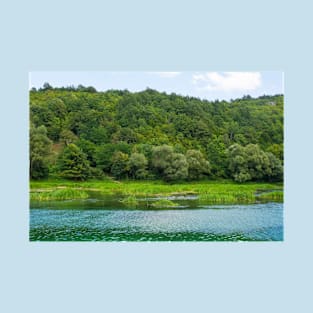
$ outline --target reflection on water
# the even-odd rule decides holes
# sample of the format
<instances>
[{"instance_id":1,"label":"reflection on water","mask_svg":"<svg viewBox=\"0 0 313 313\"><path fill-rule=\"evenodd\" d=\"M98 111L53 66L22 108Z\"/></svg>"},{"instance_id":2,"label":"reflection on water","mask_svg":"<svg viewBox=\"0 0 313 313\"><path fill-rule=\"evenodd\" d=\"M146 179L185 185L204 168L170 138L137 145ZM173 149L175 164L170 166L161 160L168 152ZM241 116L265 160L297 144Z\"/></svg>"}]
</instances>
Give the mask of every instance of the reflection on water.
<instances>
[{"instance_id":1,"label":"reflection on water","mask_svg":"<svg viewBox=\"0 0 313 313\"><path fill-rule=\"evenodd\" d=\"M74 210L66 209L56 209L53 205L38 209L34 208L30 210L30 241L37 241L239 241L283 241L283 205L279 203L273 203L246 205L225 205L203 206L196 209L154 210L119 210L114 207L103 209L95 209L92 205L88 207L88 200L84 206Z\"/></svg>"}]
</instances>

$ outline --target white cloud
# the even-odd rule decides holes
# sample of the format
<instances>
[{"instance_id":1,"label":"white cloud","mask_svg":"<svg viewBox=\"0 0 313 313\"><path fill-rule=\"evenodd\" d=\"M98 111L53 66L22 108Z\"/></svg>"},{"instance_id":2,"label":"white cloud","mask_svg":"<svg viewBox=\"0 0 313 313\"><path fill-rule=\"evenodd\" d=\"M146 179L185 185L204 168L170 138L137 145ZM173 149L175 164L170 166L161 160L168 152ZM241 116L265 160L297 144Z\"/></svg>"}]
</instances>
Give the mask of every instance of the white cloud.
<instances>
[{"instance_id":1,"label":"white cloud","mask_svg":"<svg viewBox=\"0 0 313 313\"><path fill-rule=\"evenodd\" d=\"M151 72L151 74L154 74L159 76L163 78L173 78L178 76L182 73L180 72Z\"/></svg>"},{"instance_id":2,"label":"white cloud","mask_svg":"<svg viewBox=\"0 0 313 313\"><path fill-rule=\"evenodd\" d=\"M206 73L193 74L192 80L193 84L197 86L199 89L203 89L211 91L223 91L227 92L234 91L248 91L254 90L261 86L261 76L260 72L206 72Z\"/></svg>"}]
</instances>

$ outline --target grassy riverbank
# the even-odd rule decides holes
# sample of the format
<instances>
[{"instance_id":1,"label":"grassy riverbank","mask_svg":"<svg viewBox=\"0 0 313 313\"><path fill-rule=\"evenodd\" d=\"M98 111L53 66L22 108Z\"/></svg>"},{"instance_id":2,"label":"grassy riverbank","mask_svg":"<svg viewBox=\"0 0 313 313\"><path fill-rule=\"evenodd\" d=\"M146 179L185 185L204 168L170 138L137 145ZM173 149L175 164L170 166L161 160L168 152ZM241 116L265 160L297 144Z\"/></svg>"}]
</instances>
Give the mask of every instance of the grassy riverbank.
<instances>
[{"instance_id":1,"label":"grassy riverbank","mask_svg":"<svg viewBox=\"0 0 313 313\"><path fill-rule=\"evenodd\" d=\"M159 181L131 181L93 180L82 182L75 182L66 180L52 179L41 181L30 181L31 200L51 200L80 199L88 197L88 191L96 191L104 195L116 195L125 197L129 197L135 201L136 197L167 196L192 195L197 195L200 202L220 204L233 203L253 203L259 201L274 201L283 202L283 183L244 183L240 184L232 181L209 181L189 182L170 184Z\"/></svg>"}]
</instances>

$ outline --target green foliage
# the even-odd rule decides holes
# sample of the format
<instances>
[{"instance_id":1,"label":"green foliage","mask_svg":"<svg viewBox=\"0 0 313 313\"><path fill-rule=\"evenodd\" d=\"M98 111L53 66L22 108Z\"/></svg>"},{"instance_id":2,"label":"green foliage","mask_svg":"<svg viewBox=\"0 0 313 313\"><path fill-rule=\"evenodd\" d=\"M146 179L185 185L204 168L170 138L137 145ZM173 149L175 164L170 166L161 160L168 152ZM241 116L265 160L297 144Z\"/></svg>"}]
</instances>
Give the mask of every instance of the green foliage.
<instances>
[{"instance_id":1,"label":"green foliage","mask_svg":"<svg viewBox=\"0 0 313 313\"><path fill-rule=\"evenodd\" d=\"M133 206L137 206L139 202L138 201L136 197L132 195L129 196L121 200L122 203L126 205Z\"/></svg>"},{"instance_id":2,"label":"green foliage","mask_svg":"<svg viewBox=\"0 0 313 313\"><path fill-rule=\"evenodd\" d=\"M183 154L175 153L173 147L167 145L164 145L153 148L152 157L152 165L156 172L158 176L162 177L165 181L169 181L182 180L186 179L188 175L188 164L186 159Z\"/></svg>"},{"instance_id":3,"label":"green foliage","mask_svg":"<svg viewBox=\"0 0 313 313\"><path fill-rule=\"evenodd\" d=\"M274 145L270 145L266 150L266 151L271 153L277 158L283 162L283 157L284 151L283 144L272 144Z\"/></svg>"},{"instance_id":4,"label":"green foliage","mask_svg":"<svg viewBox=\"0 0 313 313\"><path fill-rule=\"evenodd\" d=\"M233 176L235 181L242 182L253 180L281 180L283 171L281 163L273 154L264 152L258 145L250 144L244 147L238 144L233 144L229 149L229 168Z\"/></svg>"},{"instance_id":5,"label":"green foliage","mask_svg":"<svg viewBox=\"0 0 313 313\"><path fill-rule=\"evenodd\" d=\"M64 129L60 134L60 142L67 146L68 145L75 142L78 138L77 137L72 131Z\"/></svg>"},{"instance_id":6,"label":"green foliage","mask_svg":"<svg viewBox=\"0 0 313 313\"><path fill-rule=\"evenodd\" d=\"M173 153L170 160L169 166L167 166L164 170L164 177L163 177L165 181L175 181L184 180L187 178L188 174L188 164L186 158L183 154L175 153Z\"/></svg>"},{"instance_id":7,"label":"green foliage","mask_svg":"<svg viewBox=\"0 0 313 313\"><path fill-rule=\"evenodd\" d=\"M92 190L93 192L97 191L103 195L115 195L119 198L121 194L126 197L121 201L126 204L139 202L139 198L154 197L161 197L185 195L193 195L198 196L198 202L207 204L212 203L218 204L235 203L254 203L257 201L283 201L283 192L281 183L237 183L226 180L220 181L210 181L174 183L168 183L160 181L115 181L108 179L83 181L81 182L57 179L57 180L48 179L50 180L31 181L30 186L31 190L31 194L46 192L50 192L60 190L74 189L78 191L85 191ZM148 205L154 203L151 201L140 201Z\"/></svg>"},{"instance_id":8,"label":"green foliage","mask_svg":"<svg viewBox=\"0 0 313 313\"><path fill-rule=\"evenodd\" d=\"M270 181L282 181L283 179L283 167L281 161L275 156L271 153L266 153L269 163L269 169L266 171L264 176Z\"/></svg>"},{"instance_id":9,"label":"green foliage","mask_svg":"<svg viewBox=\"0 0 313 313\"><path fill-rule=\"evenodd\" d=\"M127 144L123 142L118 142L120 143L112 144L105 144L98 147L97 147L95 156L97 167L108 173L110 172L113 164L113 155L117 152L121 152L125 154L129 154L130 150L130 146Z\"/></svg>"},{"instance_id":10,"label":"green foliage","mask_svg":"<svg viewBox=\"0 0 313 313\"><path fill-rule=\"evenodd\" d=\"M153 166L159 175L163 174L166 168L170 166L171 164L172 157L174 153L173 147L167 145L163 145L163 146L154 147L152 151L152 166Z\"/></svg>"},{"instance_id":11,"label":"green foliage","mask_svg":"<svg viewBox=\"0 0 313 313\"><path fill-rule=\"evenodd\" d=\"M253 193L249 192L234 192L232 193L211 193L201 194L199 197L199 201L200 203L213 204L224 204L245 203L255 203L256 199Z\"/></svg>"},{"instance_id":12,"label":"green foliage","mask_svg":"<svg viewBox=\"0 0 313 313\"><path fill-rule=\"evenodd\" d=\"M90 166L86 156L75 144L70 144L66 147L65 147L59 158L59 164L60 176L71 179L76 180L86 180L90 175Z\"/></svg>"},{"instance_id":13,"label":"green foliage","mask_svg":"<svg viewBox=\"0 0 313 313\"><path fill-rule=\"evenodd\" d=\"M205 147L207 153L207 157L210 162L211 168L211 172L212 176L217 177L228 177L228 163L226 147L227 147L223 138L223 136L216 136L209 141Z\"/></svg>"},{"instance_id":14,"label":"green foliage","mask_svg":"<svg viewBox=\"0 0 313 313\"><path fill-rule=\"evenodd\" d=\"M45 126L40 126L37 128L31 125L30 130L30 177L34 179L43 178L48 176L48 157L51 152L51 146L52 142L47 136L47 131Z\"/></svg>"},{"instance_id":15,"label":"green foliage","mask_svg":"<svg viewBox=\"0 0 313 313\"><path fill-rule=\"evenodd\" d=\"M115 178L119 179L124 178L128 176L129 168L129 155L122 152L118 151L116 152L115 152L112 158L112 161L111 172Z\"/></svg>"},{"instance_id":16,"label":"green foliage","mask_svg":"<svg viewBox=\"0 0 313 313\"><path fill-rule=\"evenodd\" d=\"M191 179L198 179L209 174L211 178L233 178L238 181L257 180L282 180L283 144L283 95L255 97L248 96L230 101L210 101L159 92L148 88L141 92L132 93L126 90L109 90L105 92L99 92L93 87L77 86L55 88L46 83L40 90L32 89L30 93L30 119L34 129L44 125L46 133L41 140L31 139L30 149L31 169L31 178L42 178L47 176L48 170L56 176L61 175L61 171L55 165L55 160L62 152L61 147L74 144L79 147L89 162L92 176L107 175L112 174L116 177L128 177L139 179L156 177L168 181ZM241 146L257 145L260 151L252 147L245 149L244 153L235 154L232 161L228 152L235 143ZM47 139L53 142L52 150L55 157L50 157L48 152L37 153L39 145L33 143L46 140L46 144L42 144L48 151L51 146ZM129 156L129 166L119 166L115 157L117 151ZM138 167L137 157L132 158L133 153L143 154L147 161L146 166ZM157 161L155 149L163 146L163 153ZM198 157L187 155L189 150L197 150ZM206 161L210 163L210 173L208 167ZM75 179L76 175L70 176Z\"/></svg>"},{"instance_id":17,"label":"green foliage","mask_svg":"<svg viewBox=\"0 0 313 313\"><path fill-rule=\"evenodd\" d=\"M283 191L274 191L270 192L266 192L256 196L256 199L259 201L268 201L283 202Z\"/></svg>"},{"instance_id":18,"label":"green foliage","mask_svg":"<svg viewBox=\"0 0 313 313\"><path fill-rule=\"evenodd\" d=\"M86 191L74 189L58 189L56 190L51 191L31 192L30 195L30 200L37 201L42 201L61 200L83 199L88 198L88 194Z\"/></svg>"},{"instance_id":19,"label":"green foliage","mask_svg":"<svg viewBox=\"0 0 313 313\"><path fill-rule=\"evenodd\" d=\"M157 201L156 201L151 204L151 207L158 208L169 208L178 206L178 204L170 200L166 199L161 199Z\"/></svg>"},{"instance_id":20,"label":"green foliage","mask_svg":"<svg viewBox=\"0 0 313 313\"><path fill-rule=\"evenodd\" d=\"M197 180L210 173L210 163L206 160L200 150L188 150L186 154L186 157L188 165L188 178L191 180Z\"/></svg>"},{"instance_id":21,"label":"green foliage","mask_svg":"<svg viewBox=\"0 0 313 313\"><path fill-rule=\"evenodd\" d=\"M148 162L144 154L138 153L132 153L129 159L129 172L131 177L135 179L143 179L147 177L147 168Z\"/></svg>"},{"instance_id":22,"label":"green foliage","mask_svg":"<svg viewBox=\"0 0 313 313\"><path fill-rule=\"evenodd\" d=\"M87 159L90 163L93 169L94 168L96 167L96 156L97 146L93 143L90 141L83 139L81 139L75 142L75 144L86 154L87 158Z\"/></svg>"}]
</instances>

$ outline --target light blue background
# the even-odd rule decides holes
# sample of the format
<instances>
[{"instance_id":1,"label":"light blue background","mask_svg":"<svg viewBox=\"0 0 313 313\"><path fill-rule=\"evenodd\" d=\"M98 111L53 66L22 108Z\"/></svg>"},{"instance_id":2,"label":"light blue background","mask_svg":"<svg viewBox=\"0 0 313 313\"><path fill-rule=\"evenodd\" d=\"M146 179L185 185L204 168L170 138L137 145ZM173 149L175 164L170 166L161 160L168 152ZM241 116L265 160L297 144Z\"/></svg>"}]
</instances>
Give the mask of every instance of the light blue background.
<instances>
[{"instance_id":1,"label":"light blue background","mask_svg":"<svg viewBox=\"0 0 313 313\"><path fill-rule=\"evenodd\" d=\"M312 312L312 273L312 205L309 200L312 190L312 49L311 45L312 11L308 1L160 1L7 1L1 5L0 13L1 51L1 197L1 291L0 312L146 312ZM37 70L156 70L160 71L201 70L241 71L250 70L281 70L285 72L285 92L286 96L285 117L286 170L285 191L285 241L280 243L60 243L29 243L28 238L28 72Z\"/></svg>"}]
</instances>

